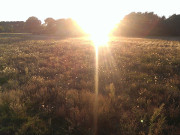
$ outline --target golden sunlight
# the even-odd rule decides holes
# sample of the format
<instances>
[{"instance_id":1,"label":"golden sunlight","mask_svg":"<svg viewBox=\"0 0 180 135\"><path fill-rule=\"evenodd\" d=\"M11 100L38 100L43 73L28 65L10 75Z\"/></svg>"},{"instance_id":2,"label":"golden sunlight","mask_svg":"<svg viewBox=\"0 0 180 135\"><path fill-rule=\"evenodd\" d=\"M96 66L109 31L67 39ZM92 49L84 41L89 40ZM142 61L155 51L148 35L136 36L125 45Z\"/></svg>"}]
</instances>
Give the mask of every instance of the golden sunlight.
<instances>
[{"instance_id":1,"label":"golden sunlight","mask_svg":"<svg viewBox=\"0 0 180 135\"><path fill-rule=\"evenodd\" d=\"M120 21L118 16L120 16L121 15L117 14L116 10L112 4L112 2L101 1L97 1L93 0L95 1L89 1L86 5L85 3L83 8L81 7L82 11L78 13L78 16L73 16L73 19L77 21L77 22L82 28L86 33L90 35L90 39L92 40L95 45L95 46L99 46L106 45L109 39L109 36L116 25Z\"/></svg>"},{"instance_id":2,"label":"golden sunlight","mask_svg":"<svg viewBox=\"0 0 180 135\"><path fill-rule=\"evenodd\" d=\"M118 22L113 20L114 19L99 18L96 16L92 17L93 18L97 18L95 19L84 19L80 20L82 19L77 20L77 22L88 35L89 33L90 38L95 46L102 46L107 45L108 42L112 31L115 27L115 24Z\"/></svg>"}]
</instances>

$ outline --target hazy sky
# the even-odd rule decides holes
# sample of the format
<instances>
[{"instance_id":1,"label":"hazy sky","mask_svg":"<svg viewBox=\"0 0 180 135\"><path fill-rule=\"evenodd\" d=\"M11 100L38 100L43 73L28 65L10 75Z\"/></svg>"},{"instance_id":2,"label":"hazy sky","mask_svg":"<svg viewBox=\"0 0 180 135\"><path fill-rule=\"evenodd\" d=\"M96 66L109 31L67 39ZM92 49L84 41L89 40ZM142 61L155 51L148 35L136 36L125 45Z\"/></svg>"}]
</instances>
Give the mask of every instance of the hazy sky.
<instances>
[{"instance_id":1,"label":"hazy sky","mask_svg":"<svg viewBox=\"0 0 180 135\"><path fill-rule=\"evenodd\" d=\"M180 0L0 0L1 5L0 12L0 21L16 21L14 20L21 21L19 20L25 21L28 17L32 16L36 16L37 17L41 20L43 20L48 17L52 17L55 19L72 17L70 18L81 18L81 19L89 17L93 19L93 15L97 19L103 17L111 17L118 18L119 20L123 18L123 16L133 11L138 11L143 12L148 11L152 11L157 14L161 16L164 15L167 17L175 13L180 15Z\"/></svg>"}]
</instances>

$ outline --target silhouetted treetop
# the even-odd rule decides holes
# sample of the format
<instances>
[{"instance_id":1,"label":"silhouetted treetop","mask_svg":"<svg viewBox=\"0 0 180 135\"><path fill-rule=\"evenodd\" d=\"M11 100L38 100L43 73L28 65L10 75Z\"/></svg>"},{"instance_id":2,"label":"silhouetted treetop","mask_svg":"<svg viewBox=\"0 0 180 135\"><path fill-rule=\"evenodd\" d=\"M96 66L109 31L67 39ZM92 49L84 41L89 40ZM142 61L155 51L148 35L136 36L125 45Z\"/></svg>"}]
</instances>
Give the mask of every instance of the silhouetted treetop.
<instances>
[{"instance_id":1,"label":"silhouetted treetop","mask_svg":"<svg viewBox=\"0 0 180 135\"><path fill-rule=\"evenodd\" d=\"M122 23L119 23L118 27L114 32L115 35L132 36L169 36L180 35L179 29L180 27L179 25L180 23L179 15L173 15L166 19L165 16L160 17L152 12L147 12L143 13L139 12L133 12L125 16L121 22Z\"/></svg>"},{"instance_id":2,"label":"silhouetted treetop","mask_svg":"<svg viewBox=\"0 0 180 135\"><path fill-rule=\"evenodd\" d=\"M37 33L40 31L41 24L41 21L36 17L32 16L33 17L30 17L26 20L25 25L25 29L28 31L26 32Z\"/></svg>"}]
</instances>

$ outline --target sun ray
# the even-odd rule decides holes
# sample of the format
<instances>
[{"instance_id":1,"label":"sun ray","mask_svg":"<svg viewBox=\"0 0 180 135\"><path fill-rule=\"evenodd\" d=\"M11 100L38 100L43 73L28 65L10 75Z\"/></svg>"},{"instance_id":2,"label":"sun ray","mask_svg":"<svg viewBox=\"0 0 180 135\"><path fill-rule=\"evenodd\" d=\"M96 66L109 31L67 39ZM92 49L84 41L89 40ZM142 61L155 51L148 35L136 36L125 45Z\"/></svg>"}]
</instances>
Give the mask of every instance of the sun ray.
<instances>
[{"instance_id":1,"label":"sun ray","mask_svg":"<svg viewBox=\"0 0 180 135\"><path fill-rule=\"evenodd\" d=\"M95 46L95 94L94 109L94 135L98 134L97 133L97 130L98 126L97 128L98 116L98 94L99 80L99 71L98 73L99 68L99 64L98 59L99 61L98 56L98 46Z\"/></svg>"}]
</instances>

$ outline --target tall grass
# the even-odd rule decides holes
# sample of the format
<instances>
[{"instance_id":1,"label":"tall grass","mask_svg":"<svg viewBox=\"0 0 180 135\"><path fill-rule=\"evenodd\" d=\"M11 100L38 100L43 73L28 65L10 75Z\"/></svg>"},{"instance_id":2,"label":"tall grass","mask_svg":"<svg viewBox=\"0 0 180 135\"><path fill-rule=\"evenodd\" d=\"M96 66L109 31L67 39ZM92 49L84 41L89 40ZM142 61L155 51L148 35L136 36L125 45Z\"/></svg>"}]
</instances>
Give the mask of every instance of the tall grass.
<instances>
[{"instance_id":1,"label":"tall grass","mask_svg":"<svg viewBox=\"0 0 180 135\"><path fill-rule=\"evenodd\" d=\"M95 54L94 48L91 41L85 38L53 39L40 38L24 37L18 35L11 37L7 35L0 38L0 134L7 135L47 135L51 134L58 135L93 135L93 105L95 98L94 90ZM99 47L99 93L98 98L99 102L97 114L98 119L97 128L98 135L119 135L117 134L128 135L139 134L143 135L147 134L151 135L158 134L178 134L180 129L180 62L180 42L175 40L139 38L113 38L109 43L109 47Z\"/></svg>"}]
</instances>

